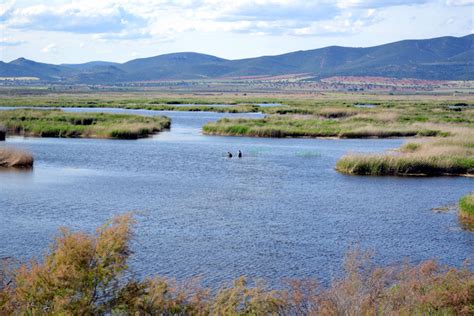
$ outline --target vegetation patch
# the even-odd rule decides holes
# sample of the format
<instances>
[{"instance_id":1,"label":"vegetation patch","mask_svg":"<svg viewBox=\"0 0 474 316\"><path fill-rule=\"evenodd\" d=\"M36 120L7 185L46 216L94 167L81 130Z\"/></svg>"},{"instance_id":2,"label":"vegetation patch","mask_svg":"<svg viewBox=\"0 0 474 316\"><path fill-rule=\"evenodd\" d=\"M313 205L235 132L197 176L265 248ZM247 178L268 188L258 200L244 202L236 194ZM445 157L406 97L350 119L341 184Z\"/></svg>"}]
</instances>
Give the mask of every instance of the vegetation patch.
<instances>
[{"instance_id":1,"label":"vegetation patch","mask_svg":"<svg viewBox=\"0 0 474 316\"><path fill-rule=\"evenodd\" d=\"M468 228L472 230L474 230L474 192L473 192L461 198L459 202L460 216L461 222Z\"/></svg>"},{"instance_id":2,"label":"vegetation patch","mask_svg":"<svg viewBox=\"0 0 474 316\"><path fill-rule=\"evenodd\" d=\"M9 134L42 137L77 137L100 138L135 139L146 137L170 127L170 119L160 116L145 116L121 114L91 113L69 113L58 110L42 110L21 109L17 110L0 111L0 123L5 126Z\"/></svg>"},{"instance_id":3,"label":"vegetation patch","mask_svg":"<svg viewBox=\"0 0 474 316\"><path fill-rule=\"evenodd\" d=\"M334 112L324 111L324 115L320 116L307 115L303 116L299 115L294 116L284 115L278 115L270 116L260 119L249 119L245 118L233 119L225 118L213 123L206 124L203 128L203 132L210 135L246 136L261 137L327 137L350 138L377 138L398 137L421 136L433 136L444 135L442 130L433 126L426 126L422 124L412 124L377 122L370 122L362 120L356 116L348 114L345 112Z\"/></svg>"},{"instance_id":4,"label":"vegetation patch","mask_svg":"<svg viewBox=\"0 0 474 316\"><path fill-rule=\"evenodd\" d=\"M8 148L0 148L0 168L23 168L27 169L33 167L34 160L32 155L26 152L14 149Z\"/></svg>"},{"instance_id":5,"label":"vegetation patch","mask_svg":"<svg viewBox=\"0 0 474 316\"><path fill-rule=\"evenodd\" d=\"M442 266L433 261L427 261L415 266L406 264L387 268L374 266L370 254L355 249L346 256L343 275L327 286L320 286L316 280L311 278L303 280L285 280L285 286L277 290L271 289L261 280L251 285L244 276L214 291L191 281L178 282L156 276L141 280L135 279L127 264L132 251L129 246L133 220L129 214L115 218L98 229L95 235L62 229L47 255L40 261L34 260L27 264L16 266L6 264L4 269L0 269L0 310L6 315L252 315L471 315L474 311L474 274L467 266L461 269Z\"/></svg>"},{"instance_id":6,"label":"vegetation patch","mask_svg":"<svg viewBox=\"0 0 474 316\"><path fill-rule=\"evenodd\" d=\"M408 143L401 147L397 152L388 154L374 154L370 155L360 154L350 154L343 157L336 163L336 170L343 173L355 175L382 175L405 176L421 176L457 175L474 176L474 132L470 130L457 131L455 136L444 138L440 138L425 142L417 143Z\"/></svg>"}]
</instances>

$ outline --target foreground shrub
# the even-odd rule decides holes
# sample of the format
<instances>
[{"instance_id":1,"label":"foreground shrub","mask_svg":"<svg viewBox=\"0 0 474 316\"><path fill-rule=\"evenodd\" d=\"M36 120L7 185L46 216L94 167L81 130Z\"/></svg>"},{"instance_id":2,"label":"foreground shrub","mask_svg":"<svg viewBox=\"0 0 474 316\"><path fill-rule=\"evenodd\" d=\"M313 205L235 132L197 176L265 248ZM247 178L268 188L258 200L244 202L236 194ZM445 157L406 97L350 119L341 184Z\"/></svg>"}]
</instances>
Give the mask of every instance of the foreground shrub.
<instances>
[{"instance_id":1,"label":"foreground shrub","mask_svg":"<svg viewBox=\"0 0 474 316\"><path fill-rule=\"evenodd\" d=\"M131 218L128 214L116 218L98 229L96 237L82 233L73 233L63 228L60 235L52 246L50 254L46 255L42 263L34 260L28 265L23 265L14 271L13 286L3 289L3 295L10 295L9 300L4 304L6 309L24 314L76 314L87 315L104 313L111 310L117 291L121 288L120 278L127 267L127 260L130 254L128 245L131 234L130 227Z\"/></svg>"},{"instance_id":2,"label":"foreground shrub","mask_svg":"<svg viewBox=\"0 0 474 316\"><path fill-rule=\"evenodd\" d=\"M229 286L225 286L215 292L202 287L195 281L178 282L157 277L137 281L127 274L127 260L131 253L128 244L130 240L132 219L129 214L115 218L97 230L95 235L76 233L63 229L42 262L34 261L16 268L0 270L0 309L2 315L236 315L472 315L474 311L474 273L467 268L459 269L443 267L431 260L416 266L404 265L386 268L380 268L373 265L369 254L354 249L347 255L344 268L345 273L326 287L319 286L315 280L285 280L286 286L278 290L269 290L261 280L250 284L244 276Z\"/></svg>"}]
</instances>

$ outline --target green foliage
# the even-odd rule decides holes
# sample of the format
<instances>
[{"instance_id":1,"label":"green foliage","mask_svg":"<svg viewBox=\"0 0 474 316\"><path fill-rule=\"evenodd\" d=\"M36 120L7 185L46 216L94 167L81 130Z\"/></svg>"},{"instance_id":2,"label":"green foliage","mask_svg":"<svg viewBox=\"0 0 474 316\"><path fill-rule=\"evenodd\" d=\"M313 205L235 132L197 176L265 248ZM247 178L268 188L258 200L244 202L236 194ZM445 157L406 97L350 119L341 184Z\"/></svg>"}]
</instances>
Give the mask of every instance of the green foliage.
<instances>
[{"instance_id":1,"label":"green foliage","mask_svg":"<svg viewBox=\"0 0 474 316\"><path fill-rule=\"evenodd\" d=\"M149 117L134 115L117 114L95 113L68 113L58 110L40 110L22 109L16 110L0 111L0 123L5 125L9 134L15 134L31 136L48 137L91 137L110 138L133 139L145 137L169 127L171 122L168 118L157 116Z\"/></svg>"},{"instance_id":2,"label":"green foliage","mask_svg":"<svg viewBox=\"0 0 474 316\"><path fill-rule=\"evenodd\" d=\"M462 223L468 228L474 230L474 192L473 192L461 198L459 202L460 214L460 218Z\"/></svg>"},{"instance_id":3,"label":"green foliage","mask_svg":"<svg viewBox=\"0 0 474 316\"><path fill-rule=\"evenodd\" d=\"M375 137L379 138L396 137L425 136L437 136L443 133L440 130L423 128L423 126L418 126L402 124L385 123L381 121L362 119L354 115L344 116L336 115L334 119L329 112L321 116L288 117L284 116L271 116L261 119L222 119L214 123L208 123L203 128L204 133L214 135L248 136L263 137L327 137L350 138L366 138Z\"/></svg>"}]
</instances>

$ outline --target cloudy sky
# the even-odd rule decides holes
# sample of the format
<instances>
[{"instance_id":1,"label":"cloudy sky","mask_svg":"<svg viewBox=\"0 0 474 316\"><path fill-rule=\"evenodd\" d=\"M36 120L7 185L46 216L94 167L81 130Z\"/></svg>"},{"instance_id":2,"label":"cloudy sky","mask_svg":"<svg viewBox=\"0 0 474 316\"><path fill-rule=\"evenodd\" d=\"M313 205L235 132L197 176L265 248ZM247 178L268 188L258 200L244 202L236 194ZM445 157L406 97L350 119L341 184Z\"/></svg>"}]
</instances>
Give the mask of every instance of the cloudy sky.
<instances>
[{"instance_id":1,"label":"cloudy sky","mask_svg":"<svg viewBox=\"0 0 474 316\"><path fill-rule=\"evenodd\" d=\"M315 0L108 0L0 0L0 60L8 61L21 57L49 63L76 63L94 60L104 60L121 62L140 57L147 57L171 52L194 51L231 59L278 54L292 51L318 48L331 45L354 46L371 46L404 39L415 39L445 36L463 36L474 32L474 0Z\"/></svg>"}]
</instances>

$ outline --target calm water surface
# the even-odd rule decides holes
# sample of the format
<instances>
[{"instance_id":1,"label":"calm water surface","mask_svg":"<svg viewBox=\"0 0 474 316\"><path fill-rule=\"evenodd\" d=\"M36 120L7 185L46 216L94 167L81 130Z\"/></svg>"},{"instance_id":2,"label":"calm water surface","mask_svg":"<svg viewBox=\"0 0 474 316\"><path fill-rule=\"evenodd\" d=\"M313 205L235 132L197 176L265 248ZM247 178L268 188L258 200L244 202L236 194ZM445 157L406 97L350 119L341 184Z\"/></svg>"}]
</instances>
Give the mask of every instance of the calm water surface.
<instances>
[{"instance_id":1,"label":"calm water surface","mask_svg":"<svg viewBox=\"0 0 474 316\"><path fill-rule=\"evenodd\" d=\"M12 137L0 145L19 147L31 151L36 158L33 172L0 172L0 257L10 256L25 260L34 255L44 254L60 226L93 232L95 228L113 215L133 210L139 211L133 244L134 254L131 265L140 277L152 274L181 278L202 275L206 285L215 285L244 274L253 277L262 277L277 285L280 278L314 276L327 280L339 274L343 257L348 247L355 244L374 250L377 264L390 264L402 261L407 256L413 262L437 257L441 262L458 266L474 253L474 234L460 230L455 210L437 214L432 208L456 203L460 196L474 190L474 179L455 177L426 178L356 177L338 174L333 168L338 158L348 151L379 152L398 147L403 140L335 140L214 137L202 135L200 128L204 123L231 116L259 117L260 114L224 114L197 112L167 112L105 109L114 112L127 112L149 115L165 114L173 119L172 129L149 139L135 141L117 140L32 138ZM245 154L243 159L226 159L225 152L240 150ZM104 109L65 109L69 111L104 111Z\"/></svg>"}]
</instances>

